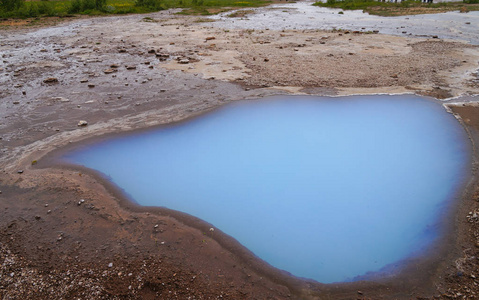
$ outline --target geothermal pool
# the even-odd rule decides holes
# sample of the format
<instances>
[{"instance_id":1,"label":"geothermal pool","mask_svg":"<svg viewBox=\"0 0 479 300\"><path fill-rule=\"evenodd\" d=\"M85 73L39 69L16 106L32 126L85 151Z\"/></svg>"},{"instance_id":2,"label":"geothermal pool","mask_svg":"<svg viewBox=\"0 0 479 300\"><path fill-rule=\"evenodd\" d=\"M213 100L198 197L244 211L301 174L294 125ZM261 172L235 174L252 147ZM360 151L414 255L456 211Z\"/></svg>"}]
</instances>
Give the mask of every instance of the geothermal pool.
<instances>
[{"instance_id":1,"label":"geothermal pool","mask_svg":"<svg viewBox=\"0 0 479 300\"><path fill-rule=\"evenodd\" d=\"M467 174L470 153L467 138L461 125L438 104L430 100L414 96L363 96L332 98L310 97L285 97L232 103L210 113L184 122L140 133L125 135L82 147L64 156L65 160L99 171L120 188L134 201L144 206L161 206L187 213L204 220L233 237L259 257L273 266L299 276L325 283L350 281L369 272L381 271L404 260L424 253L440 236L445 227L444 219Z\"/></svg>"}]
</instances>

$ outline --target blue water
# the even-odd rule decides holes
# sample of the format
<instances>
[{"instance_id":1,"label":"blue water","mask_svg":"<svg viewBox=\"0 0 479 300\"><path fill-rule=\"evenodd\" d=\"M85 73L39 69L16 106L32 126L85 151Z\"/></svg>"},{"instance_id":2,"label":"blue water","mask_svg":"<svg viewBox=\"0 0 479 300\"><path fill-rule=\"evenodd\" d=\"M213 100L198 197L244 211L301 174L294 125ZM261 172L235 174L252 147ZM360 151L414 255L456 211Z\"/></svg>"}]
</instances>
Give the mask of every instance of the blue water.
<instances>
[{"instance_id":1,"label":"blue water","mask_svg":"<svg viewBox=\"0 0 479 300\"><path fill-rule=\"evenodd\" d=\"M324 283L353 280L356 276L378 270L424 251L439 235L442 227L439 216L449 207L465 176L469 157L467 140L460 124L438 104L415 96L370 96L340 98L292 97L234 103L208 114L186 122L142 133L107 140L70 153L65 157L70 161L102 172L141 205L166 207L199 217L232 236L258 256L275 267L286 270L297 276L311 278Z\"/></svg>"}]
</instances>

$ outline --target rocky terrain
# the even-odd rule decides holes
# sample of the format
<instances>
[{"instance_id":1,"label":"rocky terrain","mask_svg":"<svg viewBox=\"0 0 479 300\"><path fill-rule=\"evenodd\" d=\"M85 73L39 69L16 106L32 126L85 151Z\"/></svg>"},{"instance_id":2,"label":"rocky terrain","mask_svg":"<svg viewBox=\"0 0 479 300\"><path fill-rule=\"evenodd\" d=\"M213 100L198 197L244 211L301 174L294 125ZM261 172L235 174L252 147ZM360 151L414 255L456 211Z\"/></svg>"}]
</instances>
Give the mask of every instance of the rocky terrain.
<instances>
[{"instance_id":1,"label":"rocky terrain","mask_svg":"<svg viewBox=\"0 0 479 300\"><path fill-rule=\"evenodd\" d=\"M479 236L476 173L476 151L479 110L477 105L479 48L468 43L431 38L401 37L365 31L337 30L275 30L225 29L211 26L209 19L176 15L174 10L147 15L81 19L42 28L6 28L0 31L0 279L1 299L158 299L262 299L315 298L348 299L475 298L478 291L479 278L477 257ZM472 175L461 202L451 220L455 227L446 242L450 251L423 261L414 261L400 273L373 281L326 285L300 279L266 265L233 239L196 218L162 208L139 207L127 201L120 192L91 171L55 163L56 154L91 140L179 121L204 113L232 101L284 94L306 94L331 96L364 93L401 93L405 92L431 96L443 99L462 96L447 103L467 129L474 147Z\"/></svg>"}]
</instances>

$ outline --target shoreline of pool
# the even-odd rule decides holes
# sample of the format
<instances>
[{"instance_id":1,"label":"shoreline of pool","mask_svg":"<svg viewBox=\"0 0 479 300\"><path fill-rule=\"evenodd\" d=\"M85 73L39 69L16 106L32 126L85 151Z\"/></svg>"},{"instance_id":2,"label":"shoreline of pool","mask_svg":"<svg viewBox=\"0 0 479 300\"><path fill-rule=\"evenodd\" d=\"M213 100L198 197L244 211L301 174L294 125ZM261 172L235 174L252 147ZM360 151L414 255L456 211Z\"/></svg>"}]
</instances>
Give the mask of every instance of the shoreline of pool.
<instances>
[{"instance_id":1,"label":"shoreline of pool","mask_svg":"<svg viewBox=\"0 0 479 300\"><path fill-rule=\"evenodd\" d=\"M286 286L295 295L299 297L321 297L327 295L334 297L345 294L352 295L358 290L378 295L385 294L399 296L403 290L405 285L410 287L419 286L424 290L432 290L435 277L446 273L450 268L447 262L441 262L441 258L458 256L456 247L466 237L458 235L458 244L452 242L454 233L464 233L465 226L459 217L455 222L457 227L443 239L441 248L434 257L428 257L425 261L423 257L406 259L403 265L399 274L391 274L389 279L386 273L378 273L372 276L366 276L366 278L374 278L374 281L364 282L321 284L312 280L297 278L285 272L270 266L260 259L230 236L222 233L216 228L212 239L225 250L239 258L245 264L263 276L278 284ZM83 174L76 180L94 180L104 187L112 199L117 200L121 210L129 211L138 214L156 215L160 217L174 218L186 226L191 227L205 235L209 235L210 224L190 215L165 208L155 207L144 207L136 204L125 196L122 190L94 171L72 165L55 163L53 167L49 166L58 155L78 146L77 144L85 144L85 138L76 143L72 143L60 149L50 152L43 158L39 159L37 164L32 168L41 172L48 172L53 168L57 172L72 172L76 174ZM100 137L86 139L86 144L112 137L152 130L150 127L126 132L108 133ZM476 170L467 184L467 188L457 197L463 199L469 199L473 193L474 185L477 185ZM448 217L457 217L469 210L467 203L464 201L458 204L457 211L452 211ZM471 139L478 139L478 130L469 128L468 135L472 135ZM183 122L199 116L202 114L190 116L172 123ZM476 149L474 156L474 162L478 159ZM172 126L170 122L159 126ZM430 276L431 272L436 274L436 276ZM435 100L440 106L441 101ZM467 124L460 124L467 127Z\"/></svg>"}]
</instances>

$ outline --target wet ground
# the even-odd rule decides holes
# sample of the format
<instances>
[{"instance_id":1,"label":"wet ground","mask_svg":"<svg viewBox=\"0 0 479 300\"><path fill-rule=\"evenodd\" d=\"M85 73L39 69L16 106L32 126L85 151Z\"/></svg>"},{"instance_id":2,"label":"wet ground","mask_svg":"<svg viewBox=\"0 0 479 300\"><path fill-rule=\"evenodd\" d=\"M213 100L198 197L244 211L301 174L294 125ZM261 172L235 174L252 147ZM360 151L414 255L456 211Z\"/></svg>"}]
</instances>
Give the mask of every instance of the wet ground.
<instances>
[{"instance_id":1,"label":"wet ground","mask_svg":"<svg viewBox=\"0 0 479 300\"><path fill-rule=\"evenodd\" d=\"M233 24L247 24L248 20L232 19L227 21L205 22L205 18L180 16L168 11L154 14L76 20L46 28L26 28L5 29L0 32L0 253L1 262L0 293L3 299L28 298L154 298L211 298L220 296L234 298L311 298L328 296L332 298L404 298L448 295L452 297L473 296L477 290L477 223L475 183L468 186L459 209L452 218L456 225L446 240L454 250L421 262L393 277L354 285L323 285L298 279L265 265L235 241L218 231L211 235L208 224L176 212L132 206L109 184L88 171L54 166L48 158L58 151L81 144L87 139L147 128L192 117L231 101L283 94L343 95L361 93L414 93L446 99L459 96L454 111L460 115L472 141L477 141L477 95L479 91L477 42L466 29L477 25L477 13L451 13L424 17L424 20L451 18L450 22L467 28L448 32L455 41L445 41L441 31L419 31L423 26L400 29L388 25L391 19L374 19L373 23L339 31L317 29L321 20L300 17L302 21L316 24L308 29L283 29L279 25L259 30L232 28ZM307 7L305 3L297 3L290 9L264 8L260 17L284 24L283 18L303 16L294 7ZM373 26L384 26L397 32L388 36L386 27L376 34L368 32ZM333 9L330 15L340 16Z\"/></svg>"},{"instance_id":2,"label":"wet ground","mask_svg":"<svg viewBox=\"0 0 479 300\"><path fill-rule=\"evenodd\" d=\"M351 10L334 9L312 6L312 2L303 1L295 3L277 4L264 8L253 9L255 13L239 19L227 17L232 13L227 12L211 18L220 21L214 23L214 26L239 29L261 29L290 30L319 29L323 30L342 29L356 31L379 31L380 33L401 36L426 37L437 37L443 39L461 40L474 44L479 44L479 12L461 13L457 11L438 14L429 14L395 17L381 17L364 13L360 10Z\"/></svg>"}]
</instances>

